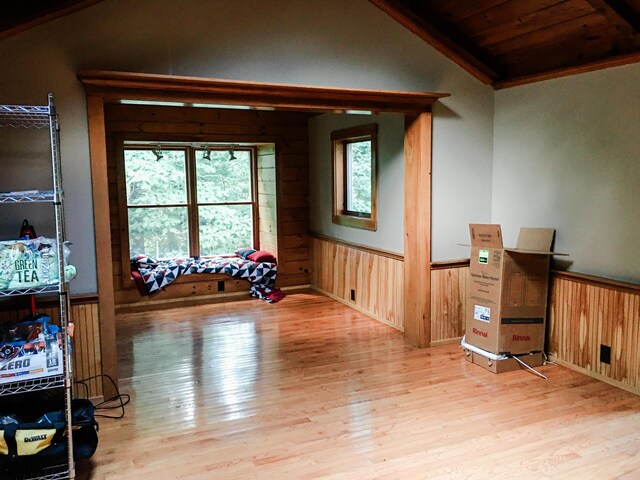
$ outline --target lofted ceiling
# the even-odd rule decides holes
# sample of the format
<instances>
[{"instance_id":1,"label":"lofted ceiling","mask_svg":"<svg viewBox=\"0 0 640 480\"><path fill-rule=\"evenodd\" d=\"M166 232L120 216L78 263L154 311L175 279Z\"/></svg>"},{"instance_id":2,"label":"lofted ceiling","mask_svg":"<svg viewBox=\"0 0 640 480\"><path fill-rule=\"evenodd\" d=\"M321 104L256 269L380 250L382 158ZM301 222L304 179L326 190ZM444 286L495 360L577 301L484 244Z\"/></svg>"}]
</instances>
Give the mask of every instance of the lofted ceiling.
<instances>
[{"instance_id":1,"label":"lofted ceiling","mask_svg":"<svg viewBox=\"0 0 640 480\"><path fill-rule=\"evenodd\" d=\"M480 80L497 88L502 88L565 75L640 61L640 0L368 0L405 27L456 62ZM97 3L102 0L21 0L0 2L0 40L51 20Z\"/></svg>"},{"instance_id":2,"label":"lofted ceiling","mask_svg":"<svg viewBox=\"0 0 640 480\"><path fill-rule=\"evenodd\" d=\"M640 61L640 0L373 0L369 0L411 31L442 52L485 83L501 88L591 70Z\"/></svg>"}]
</instances>

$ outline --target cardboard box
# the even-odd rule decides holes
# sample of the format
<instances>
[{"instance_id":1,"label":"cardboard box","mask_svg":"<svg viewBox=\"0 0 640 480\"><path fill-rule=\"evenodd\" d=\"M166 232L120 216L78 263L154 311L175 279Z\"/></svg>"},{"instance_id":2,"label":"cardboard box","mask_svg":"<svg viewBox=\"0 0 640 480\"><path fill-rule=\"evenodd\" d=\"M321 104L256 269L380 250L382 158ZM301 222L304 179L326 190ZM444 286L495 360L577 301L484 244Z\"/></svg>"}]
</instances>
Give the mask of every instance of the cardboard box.
<instances>
[{"instance_id":1,"label":"cardboard box","mask_svg":"<svg viewBox=\"0 0 640 480\"><path fill-rule=\"evenodd\" d=\"M470 229L471 245L469 286L467 290L466 343L499 355L503 353L518 354L543 351L544 347L550 258L554 253L550 251L555 229L545 228L521 228L516 248L503 248L501 225L471 224Z\"/></svg>"},{"instance_id":2,"label":"cardboard box","mask_svg":"<svg viewBox=\"0 0 640 480\"><path fill-rule=\"evenodd\" d=\"M478 353L465 349L465 356L466 360L480 366L493 373L503 373L511 371L527 369L514 358L509 358L502 360L492 360ZM520 355L516 356L530 367L534 368L543 365L544 361L541 351L537 353L533 353Z\"/></svg>"},{"instance_id":3,"label":"cardboard box","mask_svg":"<svg viewBox=\"0 0 640 480\"><path fill-rule=\"evenodd\" d=\"M0 384L18 382L51 376L62 375L64 371L61 344L61 334L55 335L44 335L44 342L25 343L19 346L13 346L9 344L2 345L1 347L5 352L5 359L0 360ZM15 348L14 352L9 352L10 348Z\"/></svg>"}]
</instances>

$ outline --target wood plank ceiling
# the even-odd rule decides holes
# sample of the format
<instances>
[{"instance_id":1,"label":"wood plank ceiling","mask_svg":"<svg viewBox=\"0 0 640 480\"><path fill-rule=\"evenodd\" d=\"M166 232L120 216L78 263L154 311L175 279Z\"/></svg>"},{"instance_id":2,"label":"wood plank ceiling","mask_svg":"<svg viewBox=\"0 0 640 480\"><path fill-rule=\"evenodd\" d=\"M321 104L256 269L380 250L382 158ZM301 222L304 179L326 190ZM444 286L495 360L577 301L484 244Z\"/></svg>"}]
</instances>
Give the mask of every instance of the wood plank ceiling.
<instances>
[{"instance_id":1,"label":"wood plank ceiling","mask_svg":"<svg viewBox=\"0 0 640 480\"><path fill-rule=\"evenodd\" d=\"M369 0L375 5L430 44L448 56L485 83L501 88L591 70L640 61L640 0L476 0L472 2L465 0Z\"/></svg>"}]
</instances>

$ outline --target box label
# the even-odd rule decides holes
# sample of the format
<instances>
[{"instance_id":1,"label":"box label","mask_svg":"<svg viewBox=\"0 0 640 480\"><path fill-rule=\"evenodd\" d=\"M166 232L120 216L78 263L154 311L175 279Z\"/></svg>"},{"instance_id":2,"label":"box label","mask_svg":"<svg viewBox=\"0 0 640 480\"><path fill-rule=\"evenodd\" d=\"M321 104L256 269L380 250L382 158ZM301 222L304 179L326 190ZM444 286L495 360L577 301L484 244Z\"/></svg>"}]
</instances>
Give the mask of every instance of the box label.
<instances>
[{"instance_id":1,"label":"box label","mask_svg":"<svg viewBox=\"0 0 640 480\"><path fill-rule=\"evenodd\" d=\"M510 325L524 325L541 324L545 323L543 318L501 318L501 324Z\"/></svg>"},{"instance_id":2,"label":"box label","mask_svg":"<svg viewBox=\"0 0 640 480\"><path fill-rule=\"evenodd\" d=\"M482 306L478 305L474 305L474 319L489 323L490 319L490 313L491 311L489 307Z\"/></svg>"},{"instance_id":3,"label":"box label","mask_svg":"<svg viewBox=\"0 0 640 480\"><path fill-rule=\"evenodd\" d=\"M62 350L59 344L59 338L60 334L56 335L44 335L44 341L38 341L30 343L24 343L30 347L25 349L24 346L15 347L17 351L11 358L4 360L0 360L0 384L28 380L50 376L59 375L64 374L64 364L62 356Z\"/></svg>"},{"instance_id":4,"label":"box label","mask_svg":"<svg viewBox=\"0 0 640 480\"><path fill-rule=\"evenodd\" d=\"M479 252L479 258L478 260L480 264L488 264L489 254L489 250L484 249L480 249Z\"/></svg>"}]
</instances>

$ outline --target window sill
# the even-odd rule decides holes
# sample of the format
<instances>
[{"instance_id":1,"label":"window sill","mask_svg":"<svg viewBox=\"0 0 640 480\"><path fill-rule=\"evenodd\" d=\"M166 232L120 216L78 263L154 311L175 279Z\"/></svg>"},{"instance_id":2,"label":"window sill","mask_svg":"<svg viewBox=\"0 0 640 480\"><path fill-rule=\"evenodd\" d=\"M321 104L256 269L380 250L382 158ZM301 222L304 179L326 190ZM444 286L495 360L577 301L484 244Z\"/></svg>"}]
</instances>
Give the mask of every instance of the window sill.
<instances>
[{"instance_id":1,"label":"window sill","mask_svg":"<svg viewBox=\"0 0 640 480\"><path fill-rule=\"evenodd\" d=\"M349 227L356 228L373 231L377 231L377 223L376 219L340 214L333 214L333 223L336 224Z\"/></svg>"}]
</instances>

